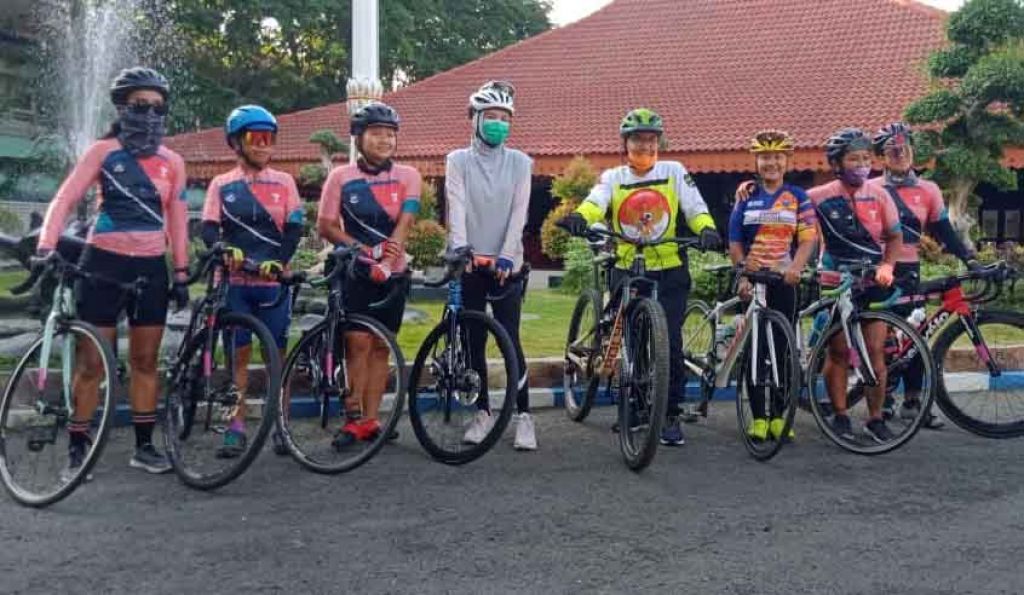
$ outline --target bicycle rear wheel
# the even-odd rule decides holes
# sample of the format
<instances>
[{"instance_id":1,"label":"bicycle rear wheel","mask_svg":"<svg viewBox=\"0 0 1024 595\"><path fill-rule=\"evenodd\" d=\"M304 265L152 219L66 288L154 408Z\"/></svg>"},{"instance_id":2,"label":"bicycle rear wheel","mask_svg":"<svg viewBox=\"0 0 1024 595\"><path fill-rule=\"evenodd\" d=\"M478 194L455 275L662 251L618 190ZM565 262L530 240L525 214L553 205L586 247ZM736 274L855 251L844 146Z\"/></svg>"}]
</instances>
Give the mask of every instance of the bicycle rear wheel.
<instances>
[{"instance_id":1,"label":"bicycle rear wheel","mask_svg":"<svg viewBox=\"0 0 1024 595\"><path fill-rule=\"evenodd\" d=\"M465 464L483 455L497 442L510 420L521 374L513 344L504 328L491 317L481 312L462 310L456 313L456 331L450 335L447 320L435 327L425 339L414 361L409 378L409 407L410 421L417 438L426 451L438 461L454 465ZM474 340L486 347L486 357L482 360L474 354L470 346ZM482 422L486 428L483 436L469 436L470 425ZM488 403L491 413L489 421L481 422L479 412L487 408ZM489 358L495 359L494 366L489 362Z\"/></svg>"},{"instance_id":2,"label":"bicycle rear wheel","mask_svg":"<svg viewBox=\"0 0 1024 595\"><path fill-rule=\"evenodd\" d=\"M830 344L833 338L842 335L842 327L837 323L826 331L810 356L807 377L811 409L818 426L827 437L841 447L857 454L874 455L892 451L907 443L919 430L934 398L936 376L934 362L926 342L906 320L888 312L863 311L855 313L854 324L876 322L886 325L886 376L896 379L886 385L884 402L874 415L867 399L864 383L856 379L853 367L858 357L855 350L848 349L845 363L847 375L847 416L850 422L849 428L837 423L836 416L831 409L835 408L835 400L831 398L832 408L823 408L822 404L830 401L822 376ZM881 417L892 436L882 440L869 425ZM894 349L904 338L910 342L910 349L905 351ZM910 370L915 370L912 384L906 381L906 376ZM888 415L888 411L904 412L909 411L907 415ZM916 402L916 407L904 406Z\"/></svg>"},{"instance_id":3,"label":"bicycle rear wheel","mask_svg":"<svg viewBox=\"0 0 1024 595\"><path fill-rule=\"evenodd\" d=\"M379 452L395 430L405 404L404 358L393 334L379 321L363 315L351 314L336 328L334 346L328 346L328 320L321 322L305 333L289 354L286 362L277 423L291 456L306 469L323 474L336 474L350 471L364 464ZM382 389L380 403L360 403L360 413L368 413L371 405L375 410L380 429L376 434L356 441L339 441L340 428L344 422L346 396L352 394L350 372L346 356L348 340L358 335L370 336L377 346L387 350L387 355L376 359L386 363L385 377L376 379Z\"/></svg>"},{"instance_id":4,"label":"bicycle rear wheel","mask_svg":"<svg viewBox=\"0 0 1024 595\"><path fill-rule=\"evenodd\" d=\"M210 490L224 486L243 474L259 453L274 421L281 384L280 376L281 364L277 345L267 327L253 316L239 313L223 312L218 314L210 353L206 351L206 341L211 329L205 327L195 334L170 372L166 392L165 440L174 470L182 482L195 489ZM245 428L255 426L255 432L249 433ZM250 356L246 366L245 355L248 350ZM247 350L245 337L251 341ZM239 420L243 431L237 432Z\"/></svg>"},{"instance_id":5,"label":"bicycle rear wheel","mask_svg":"<svg viewBox=\"0 0 1024 595\"><path fill-rule=\"evenodd\" d=\"M750 335L741 360L736 395L737 419L741 437L748 451L756 460L767 461L776 455L788 440L795 414L800 386L799 356L797 351L793 326L785 316L775 310L763 309L757 313L761 320L758 331L760 356L757 362L751 363L752 354L753 334ZM766 433L763 437L752 431L756 419L766 424ZM758 371L756 384L752 380L752 371L755 364Z\"/></svg>"},{"instance_id":6,"label":"bicycle rear wheel","mask_svg":"<svg viewBox=\"0 0 1024 595\"><path fill-rule=\"evenodd\" d=\"M20 504L33 507L46 507L68 496L86 479L100 456L106 441L114 410L114 393L117 382L113 355L109 345L92 325L78 321L58 322L52 339L50 355L47 362L42 361L43 336L38 337L12 370L0 403L0 476L8 492ZM91 359L88 373L98 385L97 394L90 399L84 395L72 396L73 374L82 377L83 371L76 371L76 361L83 357ZM73 446L70 430L83 431L86 439L76 439Z\"/></svg>"},{"instance_id":7,"label":"bicycle rear wheel","mask_svg":"<svg viewBox=\"0 0 1024 595\"><path fill-rule=\"evenodd\" d=\"M935 340L933 351L939 373L936 397L939 407L946 416L963 429L987 438L1010 438L1024 435L1024 315L1014 312L981 310L973 317L974 329L968 334L969 321L962 318L947 327ZM999 372L993 373L987 366L990 361ZM978 344L970 337L975 333Z\"/></svg>"},{"instance_id":8,"label":"bicycle rear wheel","mask_svg":"<svg viewBox=\"0 0 1024 595\"><path fill-rule=\"evenodd\" d=\"M594 403L600 383L599 369L600 363L601 337L599 322L601 315L601 295L595 290L586 288L577 300L569 327L563 371L564 406L569 419L580 423L587 417Z\"/></svg>"},{"instance_id":9,"label":"bicycle rear wheel","mask_svg":"<svg viewBox=\"0 0 1024 595\"><path fill-rule=\"evenodd\" d=\"M667 408L669 383L669 361L667 323L664 312L658 302L645 298L637 298L629 307L624 335L625 365L620 379L619 428L620 449L627 466L634 471L640 471L651 463L655 455Z\"/></svg>"}]
</instances>

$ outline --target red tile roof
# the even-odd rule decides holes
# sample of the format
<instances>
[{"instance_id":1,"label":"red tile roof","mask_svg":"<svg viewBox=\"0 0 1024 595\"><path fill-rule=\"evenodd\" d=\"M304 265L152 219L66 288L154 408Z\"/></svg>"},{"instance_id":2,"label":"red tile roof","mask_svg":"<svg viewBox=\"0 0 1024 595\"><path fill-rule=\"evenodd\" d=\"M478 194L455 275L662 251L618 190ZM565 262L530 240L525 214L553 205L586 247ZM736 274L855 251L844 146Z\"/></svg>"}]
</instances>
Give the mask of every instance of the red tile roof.
<instances>
[{"instance_id":1,"label":"red tile roof","mask_svg":"<svg viewBox=\"0 0 1024 595\"><path fill-rule=\"evenodd\" d=\"M517 86L517 111L510 144L535 156L617 153L621 148L616 129L620 118L630 107L649 106L663 114L672 153L727 152L743 150L750 135L761 127L789 129L801 148L819 147L829 133L844 124L872 128L899 117L905 106L928 89L923 63L931 51L943 45L945 13L910 0L657 0L616 0L586 19L550 31L387 95L384 99L396 107L404 119L398 150L404 159L434 160L468 141L471 132L465 109L467 95L487 79L507 79ZM282 116L276 161L317 161L318 149L307 141L313 132L327 127L340 134L347 119L343 102ZM167 142L192 164L233 159L218 129L174 137Z\"/></svg>"}]
</instances>

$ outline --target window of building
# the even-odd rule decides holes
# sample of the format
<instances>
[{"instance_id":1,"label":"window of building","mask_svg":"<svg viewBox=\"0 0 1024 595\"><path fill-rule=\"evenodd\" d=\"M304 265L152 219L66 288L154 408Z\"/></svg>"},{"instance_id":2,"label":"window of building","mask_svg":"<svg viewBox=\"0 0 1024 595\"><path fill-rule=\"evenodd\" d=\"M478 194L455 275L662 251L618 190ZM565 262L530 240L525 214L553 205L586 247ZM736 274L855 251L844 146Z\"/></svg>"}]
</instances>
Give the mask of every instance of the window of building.
<instances>
[{"instance_id":1,"label":"window of building","mask_svg":"<svg viewBox=\"0 0 1024 595\"><path fill-rule=\"evenodd\" d=\"M982 211L981 216L983 238L996 240L999 236L999 220L1000 210L987 209Z\"/></svg>"},{"instance_id":2,"label":"window of building","mask_svg":"<svg viewBox=\"0 0 1024 595\"><path fill-rule=\"evenodd\" d=\"M1003 239L1008 240L1018 241L1022 239L1022 230L1021 226L1022 218L1022 211L1018 210L1008 210L1004 212L1004 228Z\"/></svg>"}]
</instances>

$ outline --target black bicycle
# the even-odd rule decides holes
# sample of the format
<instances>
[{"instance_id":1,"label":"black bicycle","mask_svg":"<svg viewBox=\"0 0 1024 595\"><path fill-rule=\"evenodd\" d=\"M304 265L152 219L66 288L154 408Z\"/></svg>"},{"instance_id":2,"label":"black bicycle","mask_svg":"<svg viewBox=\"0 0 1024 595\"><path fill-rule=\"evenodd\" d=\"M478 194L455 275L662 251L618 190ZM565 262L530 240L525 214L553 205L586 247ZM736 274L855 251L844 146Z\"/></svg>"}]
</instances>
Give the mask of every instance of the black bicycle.
<instances>
[{"instance_id":1,"label":"black bicycle","mask_svg":"<svg viewBox=\"0 0 1024 595\"><path fill-rule=\"evenodd\" d=\"M353 277L358 247L341 246L329 257L330 272L321 278L309 280L301 273L282 277L281 282L290 292L281 292L295 302L303 285L318 289L327 288L327 307L324 319L305 332L289 353L285 365L277 424L284 447L299 464L312 471L325 474L336 474L352 470L370 460L394 434L405 402L404 358L393 333L377 320L369 316L347 312L345 307L346 281ZM345 414L356 412L367 421L377 420L379 428L355 441L345 440L339 430ZM370 365L379 365L378 373L365 374L366 382L356 386L349 369L350 356L355 349L373 349ZM378 303L369 305L371 309L386 307L407 288L407 276L392 278L387 296Z\"/></svg>"},{"instance_id":2,"label":"black bicycle","mask_svg":"<svg viewBox=\"0 0 1024 595\"><path fill-rule=\"evenodd\" d=\"M167 362L165 386L165 440L174 470L183 483L194 488L208 490L224 486L241 475L258 455L273 423L281 387L281 363L274 337L264 324L251 315L229 311L226 304L230 273L224 259L228 247L218 243L200 257L199 263L187 281L190 285L206 278L206 293L192 312L189 324L175 356ZM256 424L256 431L235 444L231 455L225 456L224 434L242 420ZM256 274L254 267L249 266L242 272Z\"/></svg>"},{"instance_id":3,"label":"black bicycle","mask_svg":"<svg viewBox=\"0 0 1024 595\"><path fill-rule=\"evenodd\" d=\"M521 372L513 343L505 329L487 313L464 309L462 301L462 277L474 256L469 248L451 250L445 255L446 273L442 279L425 284L431 287L448 286L448 297L440 323L430 331L421 346L410 371L409 404L410 421L417 438L426 451L438 461L454 465L467 463L483 455L496 443L508 425L519 386ZM479 424L489 409L491 415L484 435L472 437L466 435L474 421ZM500 295L489 295L487 300L496 301L508 296L508 289ZM520 279L511 276L505 284L509 288ZM501 397L497 402L489 392L494 387ZM489 365L488 357L497 359Z\"/></svg>"},{"instance_id":4,"label":"black bicycle","mask_svg":"<svg viewBox=\"0 0 1024 595\"><path fill-rule=\"evenodd\" d=\"M17 502L31 507L45 507L66 498L87 478L101 454L112 425L118 381L116 360L110 344L94 326L76 318L73 284L76 279L88 279L116 285L123 293L140 292L146 284L145 278L126 284L84 271L71 261L67 251L60 246L46 258L24 263L33 270L29 278L11 291L17 295L49 285L51 304L41 332L10 372L0 403L0 476L6 489ZM84 356L95 363L88 368L92 383L98 388L95 395L87 395L75 390L83 374L78 364ZM71 430L83 433L84 438L79 447L71 449ZM5 247L12 247L12 239L4 237Z\"/></svg>"},{"instance_id":5,"label":"black bicycle","mask_svg":"<svg viewBox=\"0 0 1024 595\"><path fill-rule=\"evenodd\" d=\"M568 416L575 421L584 421L593 404L603 380L607 393L617 394L620 450L628 467L636 472L649 465L655 455L668 404L669 378L669 354L667 322L664 311L657 301L658 283L645 277L646 267L643 248L671 242L685 248L699 247L697 239L672 237L651 241L626 237L599 224L590 227L586 235L595 255L595 279L599 278L599 266L610 270L615 255L602 254L602 239L613 239L636 247L629 272L611 291L611 299L604 303L603 295L595 288L585 289L577 301L570 323L565 352L563 380L565 406Z\"/></svg>"}]
</instances>

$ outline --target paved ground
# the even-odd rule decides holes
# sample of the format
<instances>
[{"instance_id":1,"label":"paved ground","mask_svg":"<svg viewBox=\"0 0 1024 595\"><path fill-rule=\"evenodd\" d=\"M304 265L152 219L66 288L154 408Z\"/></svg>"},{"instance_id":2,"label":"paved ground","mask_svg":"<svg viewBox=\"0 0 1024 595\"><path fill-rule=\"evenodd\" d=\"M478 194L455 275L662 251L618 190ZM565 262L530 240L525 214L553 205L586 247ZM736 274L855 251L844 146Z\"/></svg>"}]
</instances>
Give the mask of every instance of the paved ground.
<instances>
[{"instance_id":1,"label":"paved ground","mask_svg":"<svg viewBox=\"0 0 1024 595\"><path fill-rule=\"evenodd\" d=\"M542 451L516 454L507 439L485 458L459 469L427 461L406 427L399 443L356 472L340 477L318 477L266 452L247 475L217 494L198 493L181 486L173 476L149 477L127 468L127 442L122 436L108 449L93 482L51 510L32 511L0 498L0 592L77 593L121 592L552 593L595 592L748 593L1024 593L1024 441L986 441L955 429L921 434L903 450L875 459L843 453L820 439L809 415L798 418L799 443L766 465L751 461L737 440L729 404L722 403L708 426L688 427L688 445L680 449L660 451L652 467L638 476L625 469L609 430L613 410L597 409L583 426L567 421L560 411L546 410L537 416Z\"/></svg>"}]
</instances>

